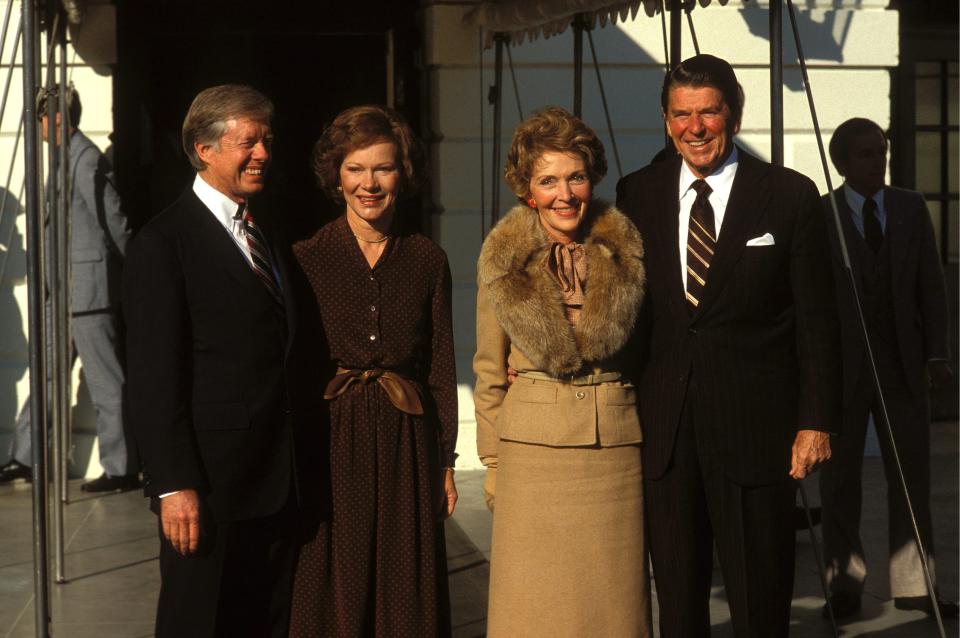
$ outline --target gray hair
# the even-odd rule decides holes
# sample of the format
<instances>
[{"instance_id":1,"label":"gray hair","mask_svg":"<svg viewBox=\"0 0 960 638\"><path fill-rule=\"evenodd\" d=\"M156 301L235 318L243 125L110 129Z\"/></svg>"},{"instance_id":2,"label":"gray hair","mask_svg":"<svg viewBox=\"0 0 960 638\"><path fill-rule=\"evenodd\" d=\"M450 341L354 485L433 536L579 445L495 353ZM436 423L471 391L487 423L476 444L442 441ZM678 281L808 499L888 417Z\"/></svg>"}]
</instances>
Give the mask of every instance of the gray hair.
<instances>
[{"instance_id":1,"label":"gray hair","mask_svg":"<svg viewBox=\"0 0 960 638\"><path fill-rule=\"evenodd\" d=\"M243 117L259 122L269 123L273 116L274 108L272 102L265 96L251 87L244 85L228 84L211 87L200 92L194 99L185 117L182 128L182 146L193 168L199 171L206 170L206 165L199 157L195 148L196 144L213 146L218 149L220 140L226 131L229 120Z\"/></svg>"}]
</instances>

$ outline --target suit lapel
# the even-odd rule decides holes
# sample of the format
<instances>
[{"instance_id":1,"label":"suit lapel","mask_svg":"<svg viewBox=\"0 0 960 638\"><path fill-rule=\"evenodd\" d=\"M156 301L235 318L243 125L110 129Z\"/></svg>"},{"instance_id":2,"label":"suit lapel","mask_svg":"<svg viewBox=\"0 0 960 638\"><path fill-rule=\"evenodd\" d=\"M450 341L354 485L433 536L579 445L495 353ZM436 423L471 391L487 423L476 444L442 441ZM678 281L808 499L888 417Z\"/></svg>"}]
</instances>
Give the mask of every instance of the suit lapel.
<instances>
[{"instance_id":1,"label":"suit lapel","mask_svg":"<svg viewBox=\"0 0 960 638\"><path fill-rule=\"evenodd\" d=\"M220 268L245 289L249 290L254 287L266 295L270 295L265 286L253 271L243 254L230 235L222 225L196 196L191 187L188 192L189 200L197 220L196 231L201 243L201 249L207 252L212 263L216 268Z\"/></svg>"},{"instance_id":2,"label":"suit lapel","mask_svg":"<svg viewBox=\"0 0 960 638\"><path fill-rule=\"evenodd\" d=\"M745 243L756 228L770 194L765 181L767 174L764 164L738 147L739 160L736 173L717 242L715 255L710 265L703 299L693 314L691 321L695 320L709 309L719 296L730 277L745 247Z\"/></svg>"},{"instance_id":3,"label":"suit lapel","mask_svg":"<svg viewBox=\"0 0 960 638\"><path fill-rule=\"evenodd\" d=\"M885 241L889 241L889 250L891 281L892 286L898 281L901 269L905 267L908 237L906 225L905 203L900 201L895 191L885 186L884 191L884 204L886 215Z\"/></svg>"},{"instance_id":4,"label":"suit lapel","mask_svg":"<svg viewBox=\"0 0 960 638\"><path fill-rule=\"evenodd\" d=\"M657 243L665 248L659 256L661 270L666 274L667 290L670 310L677 320L684 323L690 319L685 296L685 282L680 268L678 239L679 227L679 179L681 158L677 154L673 159L664 161L659 178L663 187L656 190L660 199L649 209L655 212L654 226L657 234Z\"/></svg>"}]
</instances>

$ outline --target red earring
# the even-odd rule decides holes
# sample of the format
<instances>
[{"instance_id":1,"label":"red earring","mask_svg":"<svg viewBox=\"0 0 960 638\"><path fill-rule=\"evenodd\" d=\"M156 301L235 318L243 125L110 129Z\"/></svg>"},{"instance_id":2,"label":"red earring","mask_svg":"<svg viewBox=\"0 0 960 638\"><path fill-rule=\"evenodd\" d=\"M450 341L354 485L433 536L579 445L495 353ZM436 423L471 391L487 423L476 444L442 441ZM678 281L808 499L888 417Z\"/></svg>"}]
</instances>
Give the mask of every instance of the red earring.
<instances>
[{"instance_id":1,"label":"red earring","mask_svg":"<svg viewBox=\"0 0 960 638\"><path fill-rule=\"evenodd\" d=\"M537 208L535 199L531 197L531 198L527 200L527 202L528 206L532 209L536 209Z\"/></svg>"}]
</instances>

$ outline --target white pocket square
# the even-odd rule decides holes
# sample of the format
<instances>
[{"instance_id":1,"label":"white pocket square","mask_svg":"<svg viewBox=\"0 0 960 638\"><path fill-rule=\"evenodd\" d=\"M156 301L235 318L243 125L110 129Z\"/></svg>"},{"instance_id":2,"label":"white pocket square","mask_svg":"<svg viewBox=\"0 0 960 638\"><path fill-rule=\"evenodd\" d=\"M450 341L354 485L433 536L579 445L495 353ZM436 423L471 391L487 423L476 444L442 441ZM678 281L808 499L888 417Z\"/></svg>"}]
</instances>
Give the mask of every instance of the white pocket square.
<instances>
[{"instance_id":1,"label":"white pocket square","mask_svg":"<svg viewBox=\"0 0 960 638\"><path fill-rule=\"evenodd\" d=\"M753 246L768 246L775 245L775 241L773 235L769 233L765 233L764 235L748 240L745 245L748 247Z\"/></svg>"}]
</instances>

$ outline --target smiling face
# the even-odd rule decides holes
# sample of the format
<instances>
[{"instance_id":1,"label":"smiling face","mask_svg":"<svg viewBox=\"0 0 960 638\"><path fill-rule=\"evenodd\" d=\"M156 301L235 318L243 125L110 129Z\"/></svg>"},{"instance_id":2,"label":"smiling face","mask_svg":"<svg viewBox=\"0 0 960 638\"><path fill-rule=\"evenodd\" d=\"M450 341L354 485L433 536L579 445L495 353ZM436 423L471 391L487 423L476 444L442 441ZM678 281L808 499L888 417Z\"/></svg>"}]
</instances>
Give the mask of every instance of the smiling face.
<instances>
[{"instance_id":1,"label":"smiling face","mask_svg":"<svg viewBox=\"0 0 960 638\"><path fill-rule=\"evenodd\" d=\"M844 161L837 164L838 171L843 175L847 183L856 191L865 197L870 197L882 188L885 181L887 146L886 137L878 130L873 130L860 134L853 138L846 152L846 157Z\"/></svg>"},{"instance_id":2,"label":"smiling face","mask_svg":"<svg viewBox=\"0 0 960 638\"><path fill-rule=\"evenodd\" d=\"M707 86L696 87L680 85L670 89L667 109L664 116L670 138L692 172L699 178L707 177L722 164L733 148L732 136L739 131L739 122L733 122L730 110L720 90Z\"/></svg>"},{"instance_id":3,"label":"smiling face","mask_svg":"<svg viewBox=\"0 0 960 638\"><path fill-rule=\"evenodd\" d=\"M358 218L373 226L388 226L391 221L401 184L401 173L397 158L398 152L397 147L393 142L383 141L348 153L342 161L339 173L340 183L348 217Z\"/></svg>"},{"instance_id":4,"label":"smiling face","mask_svg":"<svg viewBox=\"0 0 960 638\"><path fill-rule=\"evenodd\" d=\"M592 192L592 186L583 157L577 154L546 151L536 163L534 172L530 180L530 195L535 202L541 223L551 236L564 241L574 241L586 211Z\"/></svg>"},{"instance_id":5,"label":"smiling face","mask_svg":"<svg viewBox=\"0 0 960 638\"><path fill-rule=\"evenodd\" d=\"M241 117L228 120L226 132L222 136L218 145L207 145L196 143L195 148L198 155L207 168L199 173L204 180L213 187L237 203L245 202L249 197L258 193L263 189L265 176L270 157L273 138L270 124Z\"/></svg>"}]
</instances>

